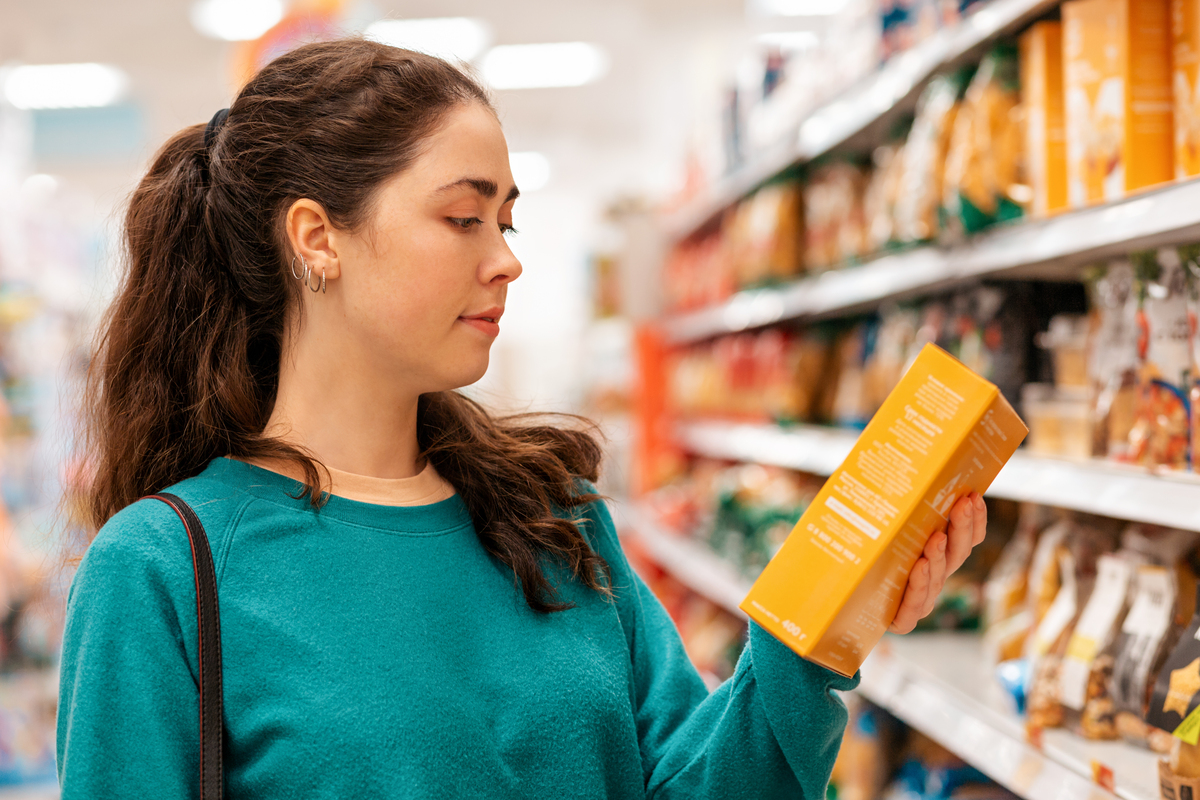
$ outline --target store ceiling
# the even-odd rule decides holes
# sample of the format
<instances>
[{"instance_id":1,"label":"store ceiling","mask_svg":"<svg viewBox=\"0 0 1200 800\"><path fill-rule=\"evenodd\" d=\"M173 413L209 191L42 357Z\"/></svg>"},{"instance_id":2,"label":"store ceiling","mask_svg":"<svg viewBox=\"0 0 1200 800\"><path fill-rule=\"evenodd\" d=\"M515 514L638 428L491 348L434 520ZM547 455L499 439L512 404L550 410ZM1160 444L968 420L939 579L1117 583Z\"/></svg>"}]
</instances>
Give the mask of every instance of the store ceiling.
<instances>
[{"instance_id":1,"label":"store ceiling","mask_svg":"<svg viewBox=\"0 0 1200 800\"><path fill-rule=\"evenodd\" d=\"M513 150L539 149L551 155L561 178L594 183L598 192L643 191L637 180L662 183L668 166L678 167L680 150L703 94L720 85L731 69L729 62L745 37L744 0L578 0L574 2L531 0L505 2L414 0L371 3L368 13L381 17L478 16L491 24L497 44L581 40L597 42L610 51L612 71L597 84L576 88L499 92L498 103ZM216 109L228 104L231 91L228 66L232 45L206 38L193 30L188 20L189 0L112 0L103 4L81 0L0 0L0 62L44 63L94 61L116 64L131 74L134 98L144 109L147 129L143 160L154 146L183 125L206 120Z\"/></svg>"}]
</instances>

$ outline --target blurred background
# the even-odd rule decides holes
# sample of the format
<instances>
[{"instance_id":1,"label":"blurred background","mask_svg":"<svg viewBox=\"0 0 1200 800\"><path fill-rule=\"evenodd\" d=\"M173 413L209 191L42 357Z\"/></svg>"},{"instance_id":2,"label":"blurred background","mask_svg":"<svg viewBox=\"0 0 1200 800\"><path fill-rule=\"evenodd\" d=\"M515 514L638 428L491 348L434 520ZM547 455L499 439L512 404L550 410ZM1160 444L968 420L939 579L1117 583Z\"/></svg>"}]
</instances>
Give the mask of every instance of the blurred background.
<instances>
[{"instance_id":1,"label":"blurred background","mask_svg":"<svg viewBox=\"0 0 1200 800\"><path fill-rule=\"evenodd\" d=\"M1170 734L1146 723L1144 698L1193 614L1200 534L1199 429L1200 183L1200 0L513 0L504 4L449 0L0 0L0 800L56 797L54 757L58 650L72 554L87 543L65 520L61 489L84 467L70 451L74 411L96 324L120 277L120 224L126 201L159 145L182 127L208 121L262 64L302 42L354 34L467 62L494 93L520 191L512 247L523 263L486 376L466 391L494 409L575 411L598 421L608 448L602 480L630 558L668 608L706 681L729 676L747 636L740 600L922 345L934 341L999 387L1032 428L1028 443L992 486L989 539L944 592L922 635L886 640L868 663L830 794L858 800L1155 799L1157 754L1171 749ZM1141 592L1128 576L1112 612L1094 612L1084 645L1071 645L1103 556L1128 553L1135 563L1174 569L1171 599L1153 595L1171 624L1120 623ZM1125 707L1112 708L1112 659L1126 646L1150 655ZM1108 706L1093 719L1063 701L1056 669L1082 652L1074 694Z\"/></svg>"}]
</instances>

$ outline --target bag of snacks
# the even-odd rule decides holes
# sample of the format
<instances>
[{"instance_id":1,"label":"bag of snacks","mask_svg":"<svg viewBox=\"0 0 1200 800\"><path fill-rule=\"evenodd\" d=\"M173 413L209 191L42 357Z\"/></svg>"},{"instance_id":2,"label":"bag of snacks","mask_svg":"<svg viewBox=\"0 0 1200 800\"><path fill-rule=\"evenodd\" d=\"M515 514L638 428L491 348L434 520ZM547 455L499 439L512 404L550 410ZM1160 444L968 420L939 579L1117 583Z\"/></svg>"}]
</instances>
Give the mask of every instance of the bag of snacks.
<instances>
[{"instance_id":1,"label":"bag of snacks","mask_svg":"<svg viewBox=\"0 0 1200 800\"><path fill-rule=\"evenodd\" d=\"M1093 271L1088 279L1090 301L1097 318L1091 337L1087 367L1092 396L1093 455L1124 459L1128 457L1130 431L1133 426L1137 395L1137 298L1132 264L1125 259Z\"/></svg>"},{"instance_id":2,"label":"bag of snacks","mask_svg":"<svg viewBox=\"0 0 1200 800\"><path fill-rule=\"evenodd\" d=\"M912 128L905 146L899 196L896 206L896 234L899 241L914 242L927 241L936 237L939 231L939 210L941 203L946 157L962 90L969 78L969 72L961 72L951 76L943 75L935 77L921 94Z\"/></svg>"},{"instance_id":3,"label":"bag of snacks","mask_svg":"<svg viewBox=\"0 0 1200 800\"><path fill-rule=\"evenodd\" d=\"M1028 191L1023 176L1024 150L1023 133L1018 112L1020 108L1018 54L1015 46L1005 43L996 46L985 57L967 89L955 121L946 161L943 191L943 207L948 228L972 234L997 222L1021 218Z\"/></svg>"},{"instance_id":4,"label":"bag of snacks","mask_svg":"<svg viewBox=\"0 0 1200 800\"><path fill-rule=\"evenodd\" d=\"M1190 415L1187 383L1191 372L1191 325L1188 313L1187 274L1177 252L1170 247L1155 251L1144 251L1133 255L1140 307L1138 321L1140 330L1137 398L1133 426L1129 434L1129 460L1144 465L1186 469L1189 464L1190 434Z\"/></svg>"}]
</instances>

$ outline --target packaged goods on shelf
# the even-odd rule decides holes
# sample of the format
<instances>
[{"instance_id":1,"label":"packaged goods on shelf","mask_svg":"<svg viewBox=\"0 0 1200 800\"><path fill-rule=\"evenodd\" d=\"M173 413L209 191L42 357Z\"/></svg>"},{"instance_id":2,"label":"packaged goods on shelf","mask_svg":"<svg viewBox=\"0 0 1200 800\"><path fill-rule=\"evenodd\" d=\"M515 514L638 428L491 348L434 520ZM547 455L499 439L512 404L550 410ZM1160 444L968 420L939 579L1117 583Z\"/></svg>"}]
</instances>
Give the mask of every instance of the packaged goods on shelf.
<instances>
[{"instance_id":1,"label":"packaged goods on shelf","mask_svg":"<svg viewBox=\"0 0 1200 800\"><path fill-rule=\"evenodd\" d=\"M1070 0L1062 5L1068 170L1068 195L1071 206L1078 207L1119 199L1132 192L1174 179L1174 130L1172 100L1170 0Z\"/></svg>"},{"instance_id":2,"label":"packaged goods on shelf","mask_svg":"<svg viewBox=\"0 0 1200 800\"><path fill-rule=\"evenodd\" d=\"M1031 212L1034 217L1041 218L1067 208L1067 162L1062 54L1062 27L1059 21L1043 21L1033 25L1020 39L1020 80L1023 96L1025 139L1026 175L1031 192Z\"/></svg>"},{"instance_id":3,"label":"packaged goods on shelf","mask_svg":"<svg viewBox=\"0 0 1200 800\"><path fill-rule=\"evenodd\" d=\"M900 191L895 213L897 239L907 242L919 242L935 239L939 231L939 212L942 200L946 158L962 93L971 75L970 70L962 70L952 75L939 75L924 89L918 103L915 119L904 148L904 170L900 180Z\"/></svg>"},{"instance_id":4,"label":"packaged goods on shelf","mask_svg":"<svg viewBox=\"0 0 1200 800\"><path fill-rule=\"evenodd\" d=\"M1200 703L1200 640L1197 636L1200 632L1200 615L1194 615L1160 670L1155 685L1146 719L1148 723L1164 730L1174 732L1192 745L1196 745L1200 729L1200 715L1188 721ZM1172 771L1180 775L1178 763Z\"/></svg>"},{"instance_id":5,"label":"packaged goods on shelf","mask_svg":"<svg viewBox=\"0 0 1200 800\"><path fill-rule=\"evenodd\" d=\"M857 165L843 161L825 165L813 171L806 182L804 189L804 263L808 271L820 271L858 259L866 254L866 231L864 207L865 174Z\"/></svg>"},{"instance_id":6,"label":"packaged goods on shelf","mask_svg":"<svg viewBox=\"0 0 1200 800\"><path fill-rule=\"evenodd\" d=\"M895 226L895 210L899 200L904 161L903 142L883 145L875 149L872 155L872 167L864 192L863 205L865 232L865 253L880 253L897 241Z\"/></svg>"},{"instance_id":7,"label":"packaged goods on shelf","mask_svg":"<svg viewBox=\"0 0 1200 800\"><path fill-rule=\"evenodd\" d=\"M1171 0L1172 24L1175 152L1175 175L1178 180L1200 175L1200 4L1193 0Z\"/></svg>"},{"instance_id":8,"label":"packaged goods on shelf","mask_svg":"<svg viewBox=\"0 0 1200 800\"><path fill-rule=\"evenodd\" d=\"M1128 460L1138 464L1188 469L1190 444L1189 377L1194 371L1191 341L1195 334L1188 309L1188 274L1175 248L1135 253L1134 260L1140 306L1138 319L1140 328L1137 397L1132 428L1129 433Z\"/></svg>"},{"instance_id":9,"label":"packaged goods on shelf","mask_svg":"<svg viewBox=\"0 0 1200 800\"><path fill-rule=\"evenodd\" d=\"M1127 456L1137 397L1138 333L1138 300L1132 263L1122 258L1094 272L1089 280L1090 301L1097 319L1088 356L1088 370L1092 393L1093 455L1122 459Z\"/></svg>"},{"instance_id":10,"label":"packaged goods on shelf","mask_svg":"<svg viewBox=\"0 0 1200 800\"><path fill-rule=\"evenodd\" d=\"M672 310L679 311L717 304L730 296L735 290L733 275L726 265L723 238L719 232L681 243L671 251L663 268L663 283L666 307Z\"/></svg>"},{"instance_id":11,"label":"packaged goods on shelf","mask_svg":"<svg viewBox=\"0 0 1200 800\"><path fill-rule=\"evenodd\" d=\"M739 288L784 280L796 276L802 269L802 207L801 188L795 180L782 180L761 188L732 211L724 233L726 256L734 276L734 282Z\"/></svg>"},{"instance_id":12,"label":"packaged goods on shelf","mask_svg":"<svg viewBox=\"0 0 1200 800\"><path fill-rule=\"evenodd\" d=\"M947 226L952 230L972 234L998 222L1011 221L1021 217L1030 198L1025 176L1025 150L1018 112L1020 107L1019 62L1016 48L1008 44L1001 44L994 47L984 58L967 89L955 120L947 154L942 202Z\"/></svg>"}]
</instances>

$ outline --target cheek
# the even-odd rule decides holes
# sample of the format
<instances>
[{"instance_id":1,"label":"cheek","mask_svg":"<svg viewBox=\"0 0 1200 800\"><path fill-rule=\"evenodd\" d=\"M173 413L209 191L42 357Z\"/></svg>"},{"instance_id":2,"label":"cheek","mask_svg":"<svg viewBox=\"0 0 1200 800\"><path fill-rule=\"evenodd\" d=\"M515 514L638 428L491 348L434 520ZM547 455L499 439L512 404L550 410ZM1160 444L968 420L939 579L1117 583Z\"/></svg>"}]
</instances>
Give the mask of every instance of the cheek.
<instances>
[{"instance_id":1,"label":"cheek","mask_svg":"<svg viewBox=\"0 0 1200 800\"><path fill-rule=\"evenodd\" d=\"M381 238L366 264L356 303L367 315L409 338L425 339L450 326L462 311L462 303L468 292L473 273L459 243L437 230L410 230L409 235Z\"/></svg>"}]
</instances>

